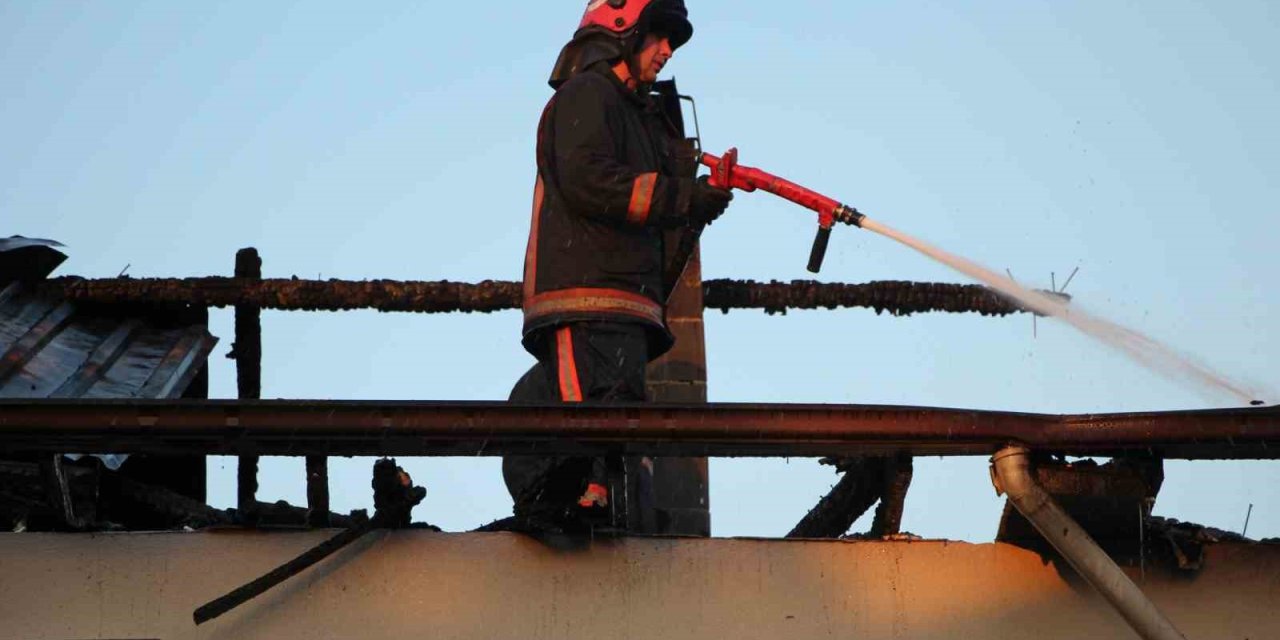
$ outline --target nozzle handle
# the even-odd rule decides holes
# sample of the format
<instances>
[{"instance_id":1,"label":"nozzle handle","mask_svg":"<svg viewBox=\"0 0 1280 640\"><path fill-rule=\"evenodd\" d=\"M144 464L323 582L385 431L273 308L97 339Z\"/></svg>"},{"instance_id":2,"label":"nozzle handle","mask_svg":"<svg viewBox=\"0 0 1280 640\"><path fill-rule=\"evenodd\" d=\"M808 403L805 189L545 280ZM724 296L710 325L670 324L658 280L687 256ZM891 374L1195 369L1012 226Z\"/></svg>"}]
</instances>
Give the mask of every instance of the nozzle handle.
<instances>
[{"instance_id":1,"label":"nozzle handle","mask_svg":"<svg viewBox=\"0 0 1280 640\"><path fill-rule=\"evenodd\" d=\"M828 245L832 229L828 227L819 226L817 233L812 246L807 267L807 270L812 273L817 273L820 271Z\"/></svg>"}]
</instances>

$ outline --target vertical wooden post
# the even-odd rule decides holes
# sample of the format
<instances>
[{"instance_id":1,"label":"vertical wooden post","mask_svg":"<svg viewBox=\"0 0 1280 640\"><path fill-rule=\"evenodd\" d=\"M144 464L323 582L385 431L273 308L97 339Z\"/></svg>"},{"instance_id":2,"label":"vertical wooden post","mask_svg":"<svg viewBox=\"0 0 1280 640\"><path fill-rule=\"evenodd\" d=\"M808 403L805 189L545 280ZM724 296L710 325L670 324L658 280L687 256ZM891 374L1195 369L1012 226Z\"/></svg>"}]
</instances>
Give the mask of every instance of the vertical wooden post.
<instances>
[{"instance_id":1,"label":"vertical wooden post","mask_svg":"<svg viewBox=\"0 0 1280 640\"><path fill-rule=\"evenodd\" d=\"M667 322L677 341L673 349L650 365L647 373L649 398L655 403L705 403L707 399L702 283L699 252L695 250L668 303ZM687 458L665 457L653 459L653 478L656 508L657 533L668 534L710 536L708 468L707 458Z\"/></svg>"},{"instance_id":2,"label":"vertical wooden post","mask_svg":"<svg viewBox=\"0 0 1280 640\"><path fill-rule=\"evenodd\" d=\"M306 456L306 463L308 512L307 510L307 523L309 527L324 528L331 527L327 456Z\"/></svg>"},{"instance_id":3,"label":"vertical wooden post","mask_svg":"<svg viewBox=\"0 0 1280 640\"><path fill-rule=\"evenodd\" d=\"M235 335L231 354L236 361L238 398L242 400L255 400L261 398L261 338L260 307L248 305L236 305L235 310L234 330ZM255 524L258 518L256 496L259 459L258 455L240 455L238 463L237 510L243 522L250 525ZM243 248L236 253L234 276L238 279L261 279L261 260L255 248Z\"/></svg>"}]
</instances>

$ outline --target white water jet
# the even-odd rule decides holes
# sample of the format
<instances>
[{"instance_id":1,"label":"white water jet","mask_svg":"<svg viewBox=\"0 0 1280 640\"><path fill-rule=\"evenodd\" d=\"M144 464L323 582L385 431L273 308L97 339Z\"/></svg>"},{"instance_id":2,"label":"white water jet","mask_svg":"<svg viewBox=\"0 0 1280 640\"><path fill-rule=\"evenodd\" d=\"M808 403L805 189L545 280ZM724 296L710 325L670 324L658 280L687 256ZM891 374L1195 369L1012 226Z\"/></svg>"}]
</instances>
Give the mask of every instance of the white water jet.
<instances>
[{"instance_id":1,"label":"white water jet","mask_svg":"<svg viewBox=\"0 0 1280 640\"><path fill-rule=\"evenodd\" d=\"M1226 394L1247 404L1253 402L1257 396L1240 383L1233 381L1184 355L1136 331L1093 315L1063 300L1020 286L1010 278L996 273L970 260L946 251L866 217L860 222L861 227L895 240L925 255L981 282L1026 308L1042 315L1060 319L1085 334L1119 351L1156 373L1174 380L1188 380Z\"/></svg>"}]
</instances>

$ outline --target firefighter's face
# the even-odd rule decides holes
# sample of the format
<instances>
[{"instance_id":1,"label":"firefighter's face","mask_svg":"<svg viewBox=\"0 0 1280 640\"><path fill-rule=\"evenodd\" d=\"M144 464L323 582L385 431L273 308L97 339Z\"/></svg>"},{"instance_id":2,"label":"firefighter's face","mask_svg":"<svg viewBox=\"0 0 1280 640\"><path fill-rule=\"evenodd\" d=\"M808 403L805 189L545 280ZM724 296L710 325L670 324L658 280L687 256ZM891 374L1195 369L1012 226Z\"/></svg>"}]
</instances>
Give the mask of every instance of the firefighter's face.
<instances>
[{"instance_id":1,"label":"firefighter's face","mask_svg":"<svg viewBox=\"0 0 1280 640\"><path fill-rule=\"evenodd\" d=\"M647 84L656 81L658 74L666 64L673 54L669 39L665 34L651 33L646 35L640 49L634 56L633 67L639 75L638 81Z\"/></svg>"}]
</instances>

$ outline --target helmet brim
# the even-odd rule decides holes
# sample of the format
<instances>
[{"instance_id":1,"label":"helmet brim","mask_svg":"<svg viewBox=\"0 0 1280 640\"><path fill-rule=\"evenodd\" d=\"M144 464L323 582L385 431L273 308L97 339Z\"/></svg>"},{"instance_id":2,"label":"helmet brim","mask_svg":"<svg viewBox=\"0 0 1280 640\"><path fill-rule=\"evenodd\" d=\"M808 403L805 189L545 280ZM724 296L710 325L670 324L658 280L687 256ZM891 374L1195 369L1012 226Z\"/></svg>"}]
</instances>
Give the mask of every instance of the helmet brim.
<instances>
[{"instance_id":1,"label":"helmet brim","mask_svg":"<svg viewBox=\"0 0 1280 640\"><path fill-rule=\"evenodd\" d=\"M676 49L687 43L693 35L693 28L687 17L679 14L669 13L660 13L652 17L649 31L663 34L667 36L672 49Z\"/></svg>"}]
</instances>

